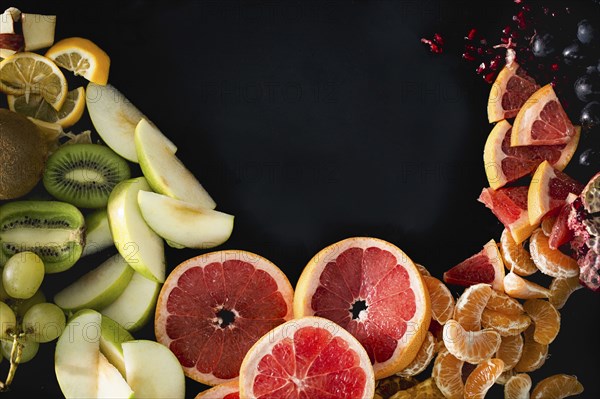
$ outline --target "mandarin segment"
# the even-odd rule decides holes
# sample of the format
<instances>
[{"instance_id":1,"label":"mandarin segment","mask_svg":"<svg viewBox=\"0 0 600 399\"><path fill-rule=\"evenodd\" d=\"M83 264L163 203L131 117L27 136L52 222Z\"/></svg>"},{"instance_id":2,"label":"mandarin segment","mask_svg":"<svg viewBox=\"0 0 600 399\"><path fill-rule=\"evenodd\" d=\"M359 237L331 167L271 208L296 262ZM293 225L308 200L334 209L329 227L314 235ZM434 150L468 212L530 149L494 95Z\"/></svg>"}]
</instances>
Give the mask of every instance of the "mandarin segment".
<instances>
[{"instance_id":1,"label":"mandarin segment","mask_svg":"<svg viewBox=\"0 0 600 399\"><path fill-rule=\"evenodd\" d=\"M410 377L415 376L419 374L425 370L429 365L435 355L436 345L436 340L431 332L427 332L426 337L414 360L404 369L396 374L402 377Z\"/></svg>"},{"instance_id":2,"label":"mandarin segment","mask_svg":"<svg viewBox=\"0 0 600 399\"><path fill-rule=\"evenodd\" d=\"M466 331L456 320L451 320L444 326L443 335L443 340L446 347L450 353L460 360L473 364L477 364L486 359L490 358L493 354L497 352L501 342L501 337L499 333L492 329L486 329L478 331Z\"/></svg>"},{"instance_id":3,"label":"mandarin segment","mask_svg":"<svg viewBox=\"0 0 600 399\"><path fill-rule=\"evenodd\" d=\"M583 385L579 382L575 376L563 374L557 374L546 378L539 382L535 387L531 395L531 399L561 399L580 394L584 391Z\"/></svg>"},{"instance_id":4,"label":"mandarin segment","mask_svg":"<svg viewBox=\"0 0 600 399\"><path fill-rule=\"evenodd\" d=\"M560 329L560 314L549 301L538 299L529 299L524 304L524 308L527 313L532 319L534 323L534 332L533 336L535 341L544 345L549 345L557 336Z\"/></svg>"},{"instance_id":5,"label":"mandarin segment","mask_svg":"<svg viewBox=\"0 0 600 399\"><path fill-rule=\"evenodd\" d=\"M549 345L540 344L534 340L533 335L534 327L532 324L523 334L524 338L523 351L521 357L516 365L515 364L514 370L518 372L532 372L542 367L548 357Z\"/></svg>"},{"instance_id":6,"label":"mandarin segment","mask_svg":"<svg viewBox=\"0 0 600 399\"><path fill-rule=\"evenodd\" d=\"M507 315L519 315L525 313L522 304L517 300L509 296L505 293L493 290L491 295L486 305L486 309L487 309L503 313Z\"/></svg>"},{"instance_id":7,"label":"mandarin segment","mask_svg":"<svg viewBox=\"0 0 600 399\"><path fill-rule=\"evenodd\" d=\"M549 245L548 237L543 233L541 229L537 229L531 235L529 247L532 259L538 269L543 273L552 277L561 278L577 277L579 274L579 267L575 259L563 253L558 249L551 249Z\"/></svg>"},{"instance_id":8,"label":"mandarin segment","mask_svg":"<svg viewBox=\"0 0 600 399\"><path fill-rule=\"evenodd\" d=\"M467 287L456 302L454 313L454 318L466 331L477 331L481 329L481 316L493 291L490 285L481 283Z\"/></svg>"},{"instance_id":9,"label":"mandarin segment","mask_svg":"<svg viewBox=\"0 0 600 399\"><path fill-rule=\"evenodd\" d=\"M462 376L462 370L464 362L458 359L454 356L445 348L442 348L439 352L435 360L432 372L432 376L437 386L447 399L462 399L464 391L464 384Z\"/></svg>"},{"instance_id":10,"label":"mandarin segment","mask_svg":"<svg viewBox=\"0 0 600 399\"><path fill-rule=\"evenodd\" d=\"M506 336L501 338L501 343L495 355L496 358L500 358L504 363L504 371L512 370L521 358L523 351L524 342L521 334L510 336Z\"/></svg>"},{"instance_id":11,"label":"mandarin segment","mask_svg":"<svg viewBox=\"0 0 600 399\"><path fill-rule=\"evenodd\" d=\"M493 385L502 372L504 367L503 361L494 357L493 359L488 359L480 363L470 374L465 383L464 399L483 399L486 395L487 392Z\"/></svg>"},{"instance_id":12,"label":"mandarin segment","mask_svg":"<svg viewBox=\"0 0 600 399\"><path fill-rule=\"evenodd\" d=\"M533 274L538 271L538 269L533 261L529 252L521 244L517 244L508 230L504 229L501 236L500 245L500 251L507 269L521 276L528 276Z\"/></svg>"},{"instance_id":13,"label":"mandarin segment","mask_svg":"<svg viewBox=\"0 0 600 399\"><path fill-rule=\"evenodd\" d=\"M419 272L422 276L427 276L431 277L431 275L427 268L421 264L417 263L414 263Z\"/></svg>"},{"instance_id":14,"label":"mandarin segment","mask_svg":"<svg viewBox=\"0 0 600 399\"><path fill-rule=\"evenodd\" d=\"M516 373L513 368L509 370L505 371L503 371L498 377L495 382L496 384L504 386L509 379L515 375L516 375Z\"/></svg>"},{"instance_id":15,"label":"mandarin segment","mask_svg":"<svg viewBox=\"0 0 600 399\"><path fill-rule=\"evenodd\" d=\"M531 323L530 317L525 314L513 315L508 315L499 311L496 311L488 309L484 309L482 313L481 324L483 328L491 328L497 331L502 337L511 336L519 334L529 327Z\"/></svg>"},{"instance_id":16,"label":"mandarin segment","mask_svg":"<svg viewBox=\"0 0 600 399\"><path fill-rule=\"evenodd\" d=\"M426 286L430 296L432 318L442 325L446 323L453 316L455 307L455 301L453 295L445 284L440 280L436 278L427 276L423 276L423 280Z\"/></svg>"},{"instance_id":17,"label":"mandarin segment","mask_svg":"<svg viewBox=\"0 0 600 399\"><path fill-rule=\"evenodd\" d=\"M529 395L532 384L531 379L528 374L522 373L513 376L507 381L504 387L504 399L529 399Z\"/></svg>"},{"instance_id":18,"label":"mandarin segment","mask_svg":"<svg viewBox=\"0 0 600 399\"><path fill-rule=\"evenodd\" d=\"M504 282L505 292L513 298L523 299L544 298L548 298L550 295L550 290L540 285L525 279L512 272L505 275Z\"/></svg>"},{"instance_id":19,"label":"mandarin segment","mask_svg":"<svg viewBox=\"0 0 600 399\"><path fill-rule=\"evenodd\" d=\"M584 287L580 283L579 277L572 277L570 278L555 278L552 282L549 287L550 291L549 301L557 310L562 308L566 303L572 293Z\"/></svg>"}]
</instances>

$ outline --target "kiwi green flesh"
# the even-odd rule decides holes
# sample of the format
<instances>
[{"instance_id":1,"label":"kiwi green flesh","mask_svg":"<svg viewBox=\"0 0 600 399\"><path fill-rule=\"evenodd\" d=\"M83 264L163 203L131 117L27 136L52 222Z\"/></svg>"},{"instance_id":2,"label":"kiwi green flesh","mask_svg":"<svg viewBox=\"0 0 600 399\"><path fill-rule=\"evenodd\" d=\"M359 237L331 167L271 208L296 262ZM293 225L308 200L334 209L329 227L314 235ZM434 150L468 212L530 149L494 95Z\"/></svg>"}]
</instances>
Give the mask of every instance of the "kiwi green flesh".
<instances>
[{"instance_id":1,"label":"kiwi green flesh","mask_svg":"<svg viewBox=\"0 0 600 399\"><path fill-rule=\"evenodd\" d=\"M5 200L19 198L30 192L40 180L48 152L48 144L35 124L24 116L5 109L0 109L0 166L0 200Z\"/></svg>"},{"instance_id":2,"label":"kiwi green flesh","mask_svg":"<svg viewBox=\"0 0 600 399\"><path fill-rule=\"evenodd\" d=\"M54 273L66 270L72 266L81 256L85 240L85 227L83 215L77 208L70 204L54 201L16 201L0 206L0 266L3 266L10 257L18 252L31 251L39 255L43 260L46 273Z\"/></svg>"},{"instance_id":3,"label":"kiwi green flesh","mask_svg":"<svg viewBox=\"0 0 600 399\"><path fill-rule=\"evenodd\" d=\"M118 182L131 178L128 162L106 146L98 144L73 144L63 146L49 157L44 172L43 183L47 191L54 197L82 208L101 208L107 205L109 195Z\"/></svg>"}]
</instances>

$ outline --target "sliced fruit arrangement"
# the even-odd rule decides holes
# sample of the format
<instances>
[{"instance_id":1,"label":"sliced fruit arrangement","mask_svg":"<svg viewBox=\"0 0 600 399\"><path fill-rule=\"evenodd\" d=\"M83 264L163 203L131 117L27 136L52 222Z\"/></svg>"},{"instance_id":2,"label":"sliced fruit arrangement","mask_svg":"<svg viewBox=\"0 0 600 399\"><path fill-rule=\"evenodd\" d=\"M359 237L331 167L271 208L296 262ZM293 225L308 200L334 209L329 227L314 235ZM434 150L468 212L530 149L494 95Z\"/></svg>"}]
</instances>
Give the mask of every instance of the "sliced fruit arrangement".
<instances>
[{"instance_id":1,"label":"sliced fruit arrangement","mask_svg":"<svg viewBox=\"0 0 600 399\"><path fill-rule=\"evenodd\" d=\"M162 344L133 341L131 334L152 321L162 285L170 269L166 264L164 242L175 248L211 248L225 243L232 233L234 216L216 210L215 201L175 154L178 148L109 82L110 56L89 39L77 37L65 38L54 44L56 17L24 13L10 7L0 17L0 91L6 94L10 110L0 109L0 201L0 264L3 268L0 311L3 325L1 350L10 361L9 379L0 385L0 390L8 389L17 367L35 356L40 343L51 341L62 333L67 315L74 325L84 320L99 328L99 319L108 320L131 341L124 345L103 338L99 346L72 336L61 338L57 345L56 372L60 387L66 397L184 397L184 372L177 358ZM245 315L255 312L254 316L234 323L247 337L234 336L237 373L246 349L272 327L291 318L293 291L284 275L266 261L258 263L250 281L255 281L254 302L241 306L240 313ZM45 274L64 272L72 268L48 305L42 290ZM73 134L62 129L76 126L87 110L95 131ZM63 70L88 80L87 90L82 86L69 89ZM92 255L102 257L98 267L85 272L79 258ZM280 319L261 321L263 306L277 305L270 312L285 310ZM276 283L281 284L282 296L261 297ZM241 270L256 263L250 259L240 263ZM224 365L231 366L231 359L224 355ZM56 324L45 330L42 321ZM163 373L162 366L172 367L172 372ZM33 52L48 48L44 55ZM247 341L243 351L239 340Z\"/></svg>"}]
</instances>

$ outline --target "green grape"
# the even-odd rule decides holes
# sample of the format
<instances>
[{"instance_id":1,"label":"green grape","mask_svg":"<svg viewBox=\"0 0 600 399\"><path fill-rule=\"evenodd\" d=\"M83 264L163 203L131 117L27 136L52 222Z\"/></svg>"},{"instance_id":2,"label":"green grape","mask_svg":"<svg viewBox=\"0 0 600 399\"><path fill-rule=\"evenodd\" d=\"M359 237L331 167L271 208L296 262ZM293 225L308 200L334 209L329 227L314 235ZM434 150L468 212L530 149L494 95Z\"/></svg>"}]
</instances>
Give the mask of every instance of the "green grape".
<instances>
[{"instance_id":1,"label":"green grape","mask_svg":"<svg viewBox=\"0 0 600 399\"><path fill-rule=\"evenodd\" d=\"M46 298L44 294L40 289L30 298L26 299L13 299L10 303L18 318L22 318L29 309L33 306L39 303L46 303Z\"/></svg>"},{"instance_id":2,"label":"green grape","mask_svg":"<svg viewBox=\"0 0 600 399\"><path fill-rule=\"evenodd\" d=\"M27 299L33 296L40 286L43 280L45 271L43 262L39 256L32 252L25 251L14 255L6 262L2 275L2 280L5 290L11 297L19 299Z\"/></svg>"},{"instance_id":3,"label":"green grape","mask_svg":"<svg viewBox=\"0 0 600 399\"><path fill-rule=\"evenodd\" d=\"M29 361L35 357L39 349L39 343L26 338L28 337L24 337L19 339L19 343L23 346L22 347L21 357L19 363L25 363ZM13 344L13 340L1 340L0 348L2 355L8 359L10 359Z\"/></svg>"},{"instance_id":4,"label":"green grape","mask_svg":"<svg viewBox=\"0 0 600 399\"><path fill-rule=\"evenodd\" d=\"M9 331L15 331L16 327L16 316L12 309L4 302L0 302L0 339L11 339L10 334L9 336Z\"/></svg>"},{"instance_id":5,"label":"green grape","mask_svg":"<svg viewBox=\"0 0 600 399\"><path fill-rule=\"evenodd\" d=\"M66 318L61 308L52 303L39 303L31 307L24 316L22 324L24 330L32 341L41 343L45 343L53 340L60 336L66 325Z\"/></svg>"}]
</instances>

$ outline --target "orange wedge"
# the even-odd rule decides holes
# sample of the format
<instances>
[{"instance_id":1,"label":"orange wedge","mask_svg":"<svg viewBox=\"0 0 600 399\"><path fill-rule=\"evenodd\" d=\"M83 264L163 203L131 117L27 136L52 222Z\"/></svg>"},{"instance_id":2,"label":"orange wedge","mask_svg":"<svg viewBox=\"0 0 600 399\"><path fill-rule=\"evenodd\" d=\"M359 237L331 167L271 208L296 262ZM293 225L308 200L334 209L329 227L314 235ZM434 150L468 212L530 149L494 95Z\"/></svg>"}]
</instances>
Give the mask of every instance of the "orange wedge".
<instances>
[{"instance_id":1,"label":"orange wedge","mask_svg":"<svg viewBox=\"0 0 600 399\"><path fill-rule=\"evenodd\" d=\"M414 360L410 363L407 367L397 374L402 377L410 377L415 376L419 374L427 368L432 360L435 354L436 344L436 340L431 332L427 332L426 337Z\"/></svg>"},{"instance_id":2,"label":"orange wedge","mask_svg":"<svg viewBox=\"0 0 600 399\"><path fill-rule=\"evenodd\" d=\"M527 100L516 116L513 127L513 133L511 139L511 146L538 145L551 145L566 144L575 134L575 128L569 119L553 89L551 83L538 90L532 95Z\"/></svg>"},{"instance_id":3,"label":"orange wedge","mask_svg":"<svg viewBox=\"0 0 600 399\"><path fill-rule=\"evenodd\" d=\"M456 320L450 320L444 325L443 334L443 338L444 344L450 353L458 359L473 364L477 364L490 357L497 352L501 342L501 337L498 332L492 329L486 329L478 331L466 331Z\"/></svg>"},{"instance_id":4,"label":"orange wedge","mask_svg":"<svg viewBox=\"0 0 600 399\"><path fill-rule=\"evenodd\" d=\"M455 307L455 301L451 292L443 282L436 278L428 276L423 276L423 281L426 286L430 296L432 318L442 325L446 323L453 316Z\"/></svg>"},{"instance_id":5,"label":"orange wedge","mask_svg":"<svg viewBox=\"0 0 600 399\"><path fill-rule=\"evenodd\" d=\"M562 308L565 304L572 293L579 289L583 288L579 280L579 277L573 277L569 278L555 278L550 285L550 292L549 301L554 305L557 310Z\"/></svg>"},{"instance_id":6,"label":"orange wedge","mask_svg":"<svg viewBox=\"0 0 600 399\"><path fill-rule=\"evenodd\" d=\"M498 350L494 356L504 361L504 372L508 371L514 368L514 367L519 361L522 355L524 343L523 338L521 334L517 334L517 335L502 337L500 346Z\"/></svg>"},{"instance_id":7,"label":"orange wedge","mask_svg":"<svg viewBox=\"0 0 600 399\"><path fill-rule=\"evenodd\" d=\"M529 246L532 259L538 269L544 274L557 278L561 278L578 277L580 270L576 260L565 254L559 250L550 248L548 238L541 229L537 229L531 236Z\"/></svg>"},{"instance_id":8,"label":"orange wedge","mask_svg":"<svg viewBox=\"0 0 600 399\"><path fill-rule=\"evenodd\" d=\"M481 315L481 324L483 328L490 328L498 332L502 337L518 335L519 334L528 328L531 323L531 318L525 314L513 315L509 315L501 312L488 309L484 309Z\"/></svg>"},{"instance_id":9,"label":"orange wedge","mask_svg":"<svg viewBox=\"0 0 600 399\"><path fill-rule=\"evenodd\" d=\"M512 235L507 229L504 229L501 235L500 249L506 268L521 276L528 276L533 274L538 271L537 267L533 261L529 252L522 245L515 242Z\"/></svg>"},{"instance_id":10,"label":"orange wedge","mask_svg":"<svg viewBox=\"0 0 600 399\"><path fill-rule=\"evenodd\" d=\"M533 321L534 323L534 330L533 337L536 342L544 345L548 345L554 341L559 332L561 319L560 314L549 301L538 299L529 299L524 304L524 308Z\"/></svg>"},{"instance_id":11,"label":"orange wedge","mask_svg":"<svg viewBox=\"0 0 600 399\"><path fill-rule=\"evenodd\" d=\"M580 394L584 391L583 385L578 381L576 377L564 374L557 374L546 378L538 383L535 387L531 395L531 399L560 399Z\"/></svg>"},{"instance_id":12,"label":"orange wedge","mask_svg":"<svg viewBox=\"0 0 600 399\"><path fill-rule=\"evenodd\" d=\"M506 383L504 389L505 399L529 399L529 395L532 385L532 381L528 374L521 373L511 377Z\"/></svg>"},{"instance_id":13,"label":"orange wedge","mask_svg":"<svg viewBox=\"0 0 600 399\"><path fill-rule=\"evenodd\" d=\"M488 359L477 365L477 366L468 377L465 383L465 399L483 399L486 395L487 392L492 386L503 371L504 365L503 361L494 357L493 359Z\"/></svg>"},{"instance_id":14,"label":"orange wedge","mask_svg":"<svg viewBox=\"0 0 600 399\"><path fill-rule=\"evenodd\" d=\"M444 347L438 354L434 362L434 366L432 372L432 376L437 386L447 399L463 399L464 389L464 383L462 377L462 369L464 362L458 359L454 356Z\"/></svg>"},{"instance_id":15,"label":"orange wedge","mask_svg":"<svg viewBox=\"0 0 600 399\"><path fill-rule=\"evenodd\" d=\"M466 288L455 304L454 319L467 331L477 331L481 329L481 323L482 313L493 291L490 285L481 283Z\"/></svg>"}]
</instances>

